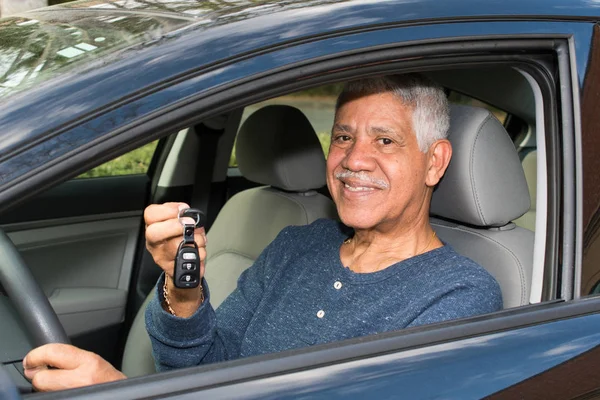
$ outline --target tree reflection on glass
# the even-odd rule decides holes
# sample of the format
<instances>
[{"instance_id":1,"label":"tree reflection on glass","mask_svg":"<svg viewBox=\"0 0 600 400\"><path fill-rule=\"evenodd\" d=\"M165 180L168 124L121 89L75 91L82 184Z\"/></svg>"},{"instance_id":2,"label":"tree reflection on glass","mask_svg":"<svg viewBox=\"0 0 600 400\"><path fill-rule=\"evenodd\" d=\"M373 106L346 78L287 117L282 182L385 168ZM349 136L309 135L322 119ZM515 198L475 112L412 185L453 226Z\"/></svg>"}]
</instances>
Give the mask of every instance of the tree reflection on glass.
<instances>
[{"instance_id":1,"label":"tree reflection on glass","mask_svg":"<svg viewBox=\"0 0 600 400\"><path fill-rule=\"evenodd\" d=\"M210 26L225 24L279 11L283 11L336 2L336 0L310 0L301 2L293 0L135 0L91 0L62 4L43 11L28 12L28 17L13 17L0 20L0 98L33 86L54 76L77 67L84 69L91 61L120 49L155 42L169 33L187 26L188 29L204 29Z\"/></svg>"},{"instance_id":2,"label":"tree reflection on glass","mask_svg":"<svg viewBox=\"0 0 600 400\"><path fill-rule=\"evenodd\" d=\"M189 23L189 21L158 17L138 16L134 15L86 14L76 11L61 13L53 11L31 14L34 18L27 19L20 17L7 18L0 21L0 98L24 89L47 79L61 71L86 64L105 53L109 49L116 49L155 40L166 33Z\"/></svg>"}]
</instances>

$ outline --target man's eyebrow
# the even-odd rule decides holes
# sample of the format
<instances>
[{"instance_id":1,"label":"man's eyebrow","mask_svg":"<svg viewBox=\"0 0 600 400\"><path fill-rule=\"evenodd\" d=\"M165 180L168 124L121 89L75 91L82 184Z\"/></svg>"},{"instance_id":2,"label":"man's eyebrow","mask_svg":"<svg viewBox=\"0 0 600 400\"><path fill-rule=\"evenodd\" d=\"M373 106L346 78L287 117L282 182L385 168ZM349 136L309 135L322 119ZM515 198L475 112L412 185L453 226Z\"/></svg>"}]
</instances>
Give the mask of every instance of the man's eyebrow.
<instances>
[{"instance_id":1,"label":"man's eyebrow","mask_svg":"<svg viewBox=\"0 0 600 400\"><path fill-rule=\"evenodd\" d=\"M371 127L371 132L378 134L397 134L397 131L391 128L386 127L382 127L374 126L376 127Z\"/></svg>"},{"instance_id":2,"label":"man's eyebrow","mask_svg":"<svg viewBox=\"0 0 600 400\"><path fill-rule=\"evenodd\" d=\"M350 133L352 130L350 126L348 125L341 124L335 123L332 128L332 132L335 131L335 132Z\"/></svg>"}]
</instances>

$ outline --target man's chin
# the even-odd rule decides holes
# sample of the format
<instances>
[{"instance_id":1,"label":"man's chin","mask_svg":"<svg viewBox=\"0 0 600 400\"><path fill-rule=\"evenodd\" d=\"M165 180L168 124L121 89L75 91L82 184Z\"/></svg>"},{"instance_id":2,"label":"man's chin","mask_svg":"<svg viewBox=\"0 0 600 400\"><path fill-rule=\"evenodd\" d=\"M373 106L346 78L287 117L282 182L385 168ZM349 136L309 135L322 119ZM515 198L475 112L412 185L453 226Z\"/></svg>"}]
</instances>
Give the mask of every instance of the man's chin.
<instances>
[{"instance_id":1,"label":"man's chin","mask_svg":"<svg viewBox=\"0 0 600 400\"><path fill-rule=\"evenodd\" d=\"M364 211L362 212L356 212L354 213L350 210L344 210L340 213L338 209L340 219L343 224L356 230L367 230L375 227L378 222L376 218L372 215L364 215Z\"/></svg>"}]
</instances>

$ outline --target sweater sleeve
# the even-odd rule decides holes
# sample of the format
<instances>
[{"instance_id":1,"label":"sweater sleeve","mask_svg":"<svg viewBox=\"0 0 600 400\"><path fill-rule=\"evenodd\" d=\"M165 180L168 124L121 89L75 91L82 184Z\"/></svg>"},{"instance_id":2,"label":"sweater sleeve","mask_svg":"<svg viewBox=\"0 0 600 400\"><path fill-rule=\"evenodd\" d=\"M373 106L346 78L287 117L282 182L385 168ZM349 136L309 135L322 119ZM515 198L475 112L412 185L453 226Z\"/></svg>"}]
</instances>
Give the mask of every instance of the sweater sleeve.
<instances>
[{"instance_id":1,"label":"sweater sleeve","mask_svg":"<svg viewBox=\"0 0 600 400\"><path fill-rule=\"evenodd\" d=\"M269 249L276 245L275 240L261 254L252 266L243 272L238 281L238 286L215 312L210 302L210 294L208 286L204 278L202 282L205 293L205 300L195 313L188 318L176 317L163 310L161 304L163 300L162 288L164 281L164 273L156 285L156 296L149 302L145 315L146 328L150 336L157 371L162 371L234 359L239 357L242 342L247 328L263 296L264 278L264 271L269 261Z\"/></svg>"},{"instance_id":2,"label":"sweater sleeve","mask_svg":"<svg viewBox=\"0 0 600 400\"><path fill-rule=\"evenodd\" d=\"M430 301L414 318L407 327L418 326L456 319L469 317L492 312L502 309L502 298L500 290L495 281L490 284L482 286L460 285L437 296L431 296Z\"/></svg>"}]
</instances>

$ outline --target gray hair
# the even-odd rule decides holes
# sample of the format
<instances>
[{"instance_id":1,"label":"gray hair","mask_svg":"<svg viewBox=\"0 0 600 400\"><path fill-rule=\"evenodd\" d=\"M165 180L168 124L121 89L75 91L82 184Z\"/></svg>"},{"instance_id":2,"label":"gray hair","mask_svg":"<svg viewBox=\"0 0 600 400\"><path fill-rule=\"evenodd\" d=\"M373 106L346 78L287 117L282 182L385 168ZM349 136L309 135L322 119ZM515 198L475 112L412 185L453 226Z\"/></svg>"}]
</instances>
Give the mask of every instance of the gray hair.
<instances>
[{"instance_id":1,"label":"gray hair","mask_svg":"<svg viewBox=\"0 0 600 400\"><path fill-rule=\"evenodd\" d=\"M367 95L389 92L395 95L403 104L412 108L412 124L420 150L425 153L434 142L447 137L449 126L449 105L442 87L425 76L418 74L403 74L366 78L349 82L345 85L336 102L336 112L341 106L349 101Z\"/></svg>"}]
</instances>

